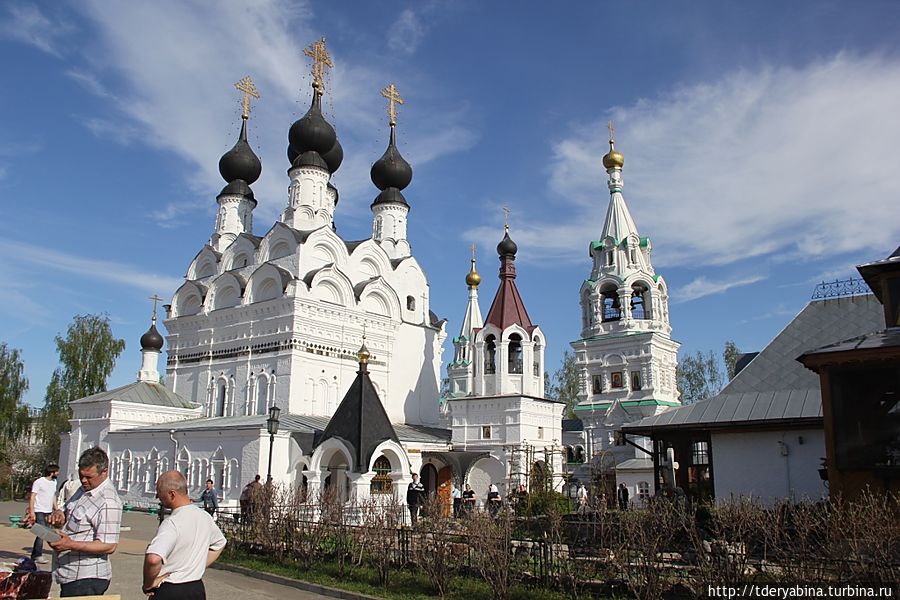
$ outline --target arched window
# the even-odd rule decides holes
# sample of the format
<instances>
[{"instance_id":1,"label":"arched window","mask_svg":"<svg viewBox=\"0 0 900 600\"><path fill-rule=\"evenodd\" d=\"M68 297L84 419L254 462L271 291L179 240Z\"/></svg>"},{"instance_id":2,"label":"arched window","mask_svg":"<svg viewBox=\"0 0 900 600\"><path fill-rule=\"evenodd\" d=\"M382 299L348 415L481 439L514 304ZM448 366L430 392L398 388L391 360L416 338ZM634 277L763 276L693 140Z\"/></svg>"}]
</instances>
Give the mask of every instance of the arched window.
<instances>
[{"instance_id":1,"label":"arched window","mask_svg":"<svg viewBox=\"0 0 900 600\"><path fill-rule=\"evenodd\" d=\"M268 408L268 401L269 379L265 375L261 374L256 378L256 399L255 397L256 410L255 414L259 415L263 415L267 414Z\"/></svg>"},{"instance_id":2,"label":"arched window","mask_svg":"<svg viewBox=\"0 0 900 600\"><path fill-rule=\"evenodd\" d=\"M227 387L225 379L220 379L217 383L216 391L215 406L215 411L214 416L219 416L217 417L225 416L226 401Z\"/></svg>"},{"instance_id":3,"label":"arched window","mask_svg":"<svg viewBox=\"0 0 900 600\"><path fill-rule=\"evenodd\" d=\"M513 334L509 336L508 353L508 373L515 374L521 374L523 371L523 357L522 338L517 334Z\"/></svg>"},{"instance_id":4,"label":"arched window","mask_svg":"<svg viewBox=\"0 0 900 600\"><path fill-rule=\"evenodd\" d=\"M650 486L648 482L642 482L644 481L638 483L637 487L638 497L644 502L648 501L650 497Z\"/></svg>"},{"instance_id":5,"label":"arched window","mask_svg":"<svg viewBox=\"0 0 900 600\"><path fill-rule=\"evenodd\" d=\"M484 371L487 374L494 374L496 371L496 343L494 335L489 335L485 340Z\"/></svg>"},{"instance_id":6,"label":"arched window","mask_svg":"<svg viewBox=\"0 0 900 600\"><path fill-rule=\"evenodd\" d=\"M632 286L631 307L632 318L637 319L650 319L649 292L647 287L641 283L637 283Z\"/></svg>"},{"instance_id":7,"label":"arched window","mask_svg":"<svg viewBox=\"0 0 900 600\"><path fill-rule=\"evenodd\" d=\"M414 297L410 295L411 296L407 296L406 300L407 310L411 311L415 311L416 305L415 299Z\"/></svg>"},{"instance_id":8,"label":"arched window","mask_svg":"<svg viewBox=\"0 0 900 600\"><path fill-rule=\"evenodd\" d=\"M370 489L370 494L391 494L393 491L393 481L391 477L392 468L390 462L386 457L382 455L376 459L373 468L375 475L371 480Z\"/></svg>"},{"instance_id":9,"label":"arched window","mask_svg":"<svg viewBox=\"0 0 900 600\"><path fill-rule=\"evenodd\" d=\"M377 240L381 239L383 231L383 217L379 216L375 218L373 226L373 238Z\"/></svg>"},{"instance_id":10,"label":"arched window","mask_svg":"<svg viewBox=\"0 0 900 600\"><path fill-rule=\"evenodd\" d=\"M540 377L542 373L541 359L542 353L542 348L541 341L539 337L535 337L534 340L533 372L534 377Z\"/></svg>"},{"instance_id":11,"label":"arched window","mask_svg":"<svg viewBox=\"0 0 900 600\"><path fill-rule=\"evenodd\" d=\"M584 449L581 445L575 447L574 456L575 462L580 464L585 462Z\"/></svg>"},{"instance_id":12,"label":"arched window","mask_svg":"<svg viewBox=\"0 0 900 600\"><path fill-rule=\"evenodd\" d=\"M614 287L609 287L603 291L601 296L602 308L602 322L615 321L621 319L621 308L618 290Z\"/></svg>"}]
</instances>

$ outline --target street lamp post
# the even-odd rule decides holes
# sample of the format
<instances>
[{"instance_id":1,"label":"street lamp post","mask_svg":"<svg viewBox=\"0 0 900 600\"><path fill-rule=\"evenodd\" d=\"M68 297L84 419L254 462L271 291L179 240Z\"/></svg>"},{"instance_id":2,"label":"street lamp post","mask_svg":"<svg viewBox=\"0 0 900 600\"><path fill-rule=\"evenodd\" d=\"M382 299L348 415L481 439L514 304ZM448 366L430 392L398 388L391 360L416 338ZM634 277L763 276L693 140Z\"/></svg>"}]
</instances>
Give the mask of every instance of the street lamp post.
<instances>
[{"instance_id":1,"label":"street lamp post","mask_svg":"<svg viewBox=\"0 0 900 600\"><path fill-rule=\"evenodd\" d=\"M278 406L272 405L269 410L269 417L266 422L267 428L270 438L267 475L267 486L271 487L272 481L272 460L274 440L275 435L278 434L280 409Z\"/></svg>"}]
</instances>

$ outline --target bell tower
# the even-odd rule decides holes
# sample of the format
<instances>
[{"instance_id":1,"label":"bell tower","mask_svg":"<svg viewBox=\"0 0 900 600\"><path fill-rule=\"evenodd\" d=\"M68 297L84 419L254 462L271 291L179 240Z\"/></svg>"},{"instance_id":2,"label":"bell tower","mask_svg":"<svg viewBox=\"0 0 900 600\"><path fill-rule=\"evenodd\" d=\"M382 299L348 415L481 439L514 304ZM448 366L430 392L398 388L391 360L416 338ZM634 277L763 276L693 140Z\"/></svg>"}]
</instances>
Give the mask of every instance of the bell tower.
<instances>
[{"instance_id":1,"label":"bell tower","mask_svg":"<svg viewBox=\"0 0 900 600\"><path fill-rule=\"evenodd\" d=\"M590 275L581 285L580 296L582 328L581 338L571 343L576 359L580 382L579 401L574 410L584 424L589 457L603 453L613 453L616 463L635 457L632 447L615 445L612 434L622 424L665 411L680 404L675 378L678 344L670 335L667 285L661 275L655 273L651 261L652 246L649 237L641 237L622 194L624 157L615 147L612 123L610 122L609 152L601 160L608 175L609 203L600 239L590 242L588 250L592 263Z\"/></svg>"}]
</instances>

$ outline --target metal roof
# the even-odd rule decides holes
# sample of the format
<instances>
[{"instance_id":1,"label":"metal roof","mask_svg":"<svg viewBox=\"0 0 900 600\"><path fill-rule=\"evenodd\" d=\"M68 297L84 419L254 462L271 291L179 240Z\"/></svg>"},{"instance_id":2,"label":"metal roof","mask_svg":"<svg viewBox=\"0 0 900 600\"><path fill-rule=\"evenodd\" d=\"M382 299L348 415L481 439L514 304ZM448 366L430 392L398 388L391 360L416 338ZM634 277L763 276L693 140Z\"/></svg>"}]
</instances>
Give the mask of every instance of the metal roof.
<instances>
[{"instance_id":1,"label":"metal roof","mask_svg":"<svg viewBox=\"0 0 900 600\"><path fill-rule=\"evenodd\" d=\"M795 359L810 350L853 337L870 333L883 328L883 313L881 304L870 294L862 296L814 301L809 303L796 317L713 398L641 419L622 428L626 433L645 434L662 429L700 429L774 425L789 422L814 422L822 419L821 397L818 376Z\"/></svg>"},{"instance_id":2,"label":"metal roof","mask_svg":"<svg viewBox=\"0 0 900 600\"><path fill-rule=\"evenodd\" d=\"M199 406L169 390L162 384L139 381L115 389L99 393L72 401L71 404L85 404L109 401L114 401L146 405L176 408L193 409Z\"/></svg>"}]
</instances>

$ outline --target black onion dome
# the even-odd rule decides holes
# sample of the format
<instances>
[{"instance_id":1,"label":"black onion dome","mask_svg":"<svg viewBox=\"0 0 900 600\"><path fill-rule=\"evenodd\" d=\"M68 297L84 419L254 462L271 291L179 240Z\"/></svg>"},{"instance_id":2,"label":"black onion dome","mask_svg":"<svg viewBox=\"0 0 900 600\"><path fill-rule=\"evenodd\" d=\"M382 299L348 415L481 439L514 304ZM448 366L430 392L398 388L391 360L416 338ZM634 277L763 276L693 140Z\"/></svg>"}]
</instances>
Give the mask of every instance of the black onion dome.
<instances>
[{"instance_id":1,"label":"black onion dome","mask_svg":"<svg viewBox=\"0 0 900 600\"><path fill-rule=\"evenodd\" d=\"M244 118L239 138L234 147L224 154L219 161L219 171L225 181L229 183L239 179L244 181L248 184L252 184L259 178L262 168L260 160L253 151L247 140L247 120Z\"/></svg>"},{"instance_id":2,"label":"black onion dome","mask_svg":"<svg viewBox=\"0 0 900 600\"><path fill-rule=\"evenodd\" d=\"M338 170L342 163L344 156L343 149L339 141L336 138L334 144L331 149L321 156L328 166L329 172L333 174Z\"/></svg>"},{"instance_id":3,"label":"black onion dome","mask_svg":"<svg viewBox=\"0 0 900 600\"><path fill-rule=\"evenodd\" d=\"M313 166L324 169L329 169L327 164L318 152L310 150L303 153L292 162L293 166L298 167L304 167Z\"/></svg>"},{"instance_id":4,"label":"black onion dome","mask_svg":"<svg viewBox=\"0 0 900 600\"><path fill-rule=\"evenodd\" d=\"M404 196L397 188L391 187L380 192L379 194L373 202L371 206L391 203L404 205L408 207L409 206Z\"/></svg>"},{"instance_id":5,"label":"black onion dome","mask_svg":"<svg viewBox=\"0 0 900 600\"><path fill-rule=\"evenodd\" d=\"M508 229L507 227L504 237L498 245L497 247L497 251L500 256L509 255L514 256L517 252L517 246L513 240L509 236Z\"/></svg>"},{"instance_id":6,"label":"black onion dome","mask_svg":"<svg viewBox=\"0 0 900 600\"><path fill-rule=\"evenodd\" d=\"M244 180L238 179L227 184L220 192L219 196L228 195L240 195L255 202L254 193Z\"/></svg>"},{"instance_id":7,"label":"black onion dome","mask_svg":"<svg viewBox=\"0 0 900 600\"><path fill-rule=\"evenodd\" d=\"M156 328L155 323L150 326L148 331L141 336L140 340L141 348L144 350L152 350L159 351L162 349L164 342L163 338Z\"/></svg>"},{"instance_id":8,"label":"black onion dome","mask_svg":"<svg viewBox=\"0 0 900 600\"><path fill-rule=\"evenodd\" d=\"M297 156L309 151L313 151L323 154L332 149L336 140L336 133L332 126L327 122L322 114L319 95L314 93L312 104L306 114L298 120L294 122L290 128L288 137L290 148Z\"/></svg>"},{"instance_id":9,"label":"black onion dome","mask_svg":"<svg viewBox=\"0 0 900 600\"><path fill-rule=\"evenodd\" d=\"M394 128L392 125L389 144L384 154L372 166L370 175L373 182L381 191L390 188L401 190L408 186L412 178L412 169L408 162L403 158L396 147Z\"/></svg>"}]
</instances>

